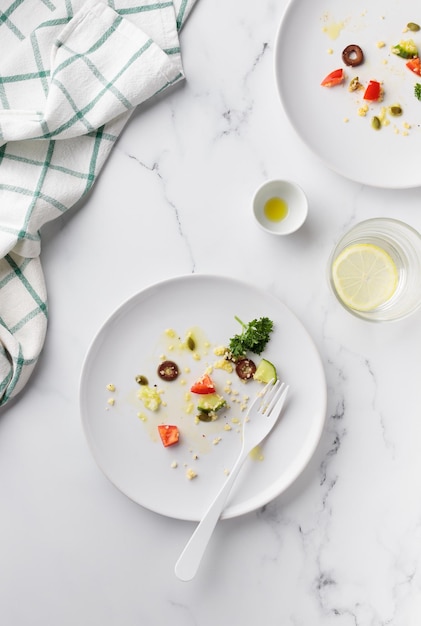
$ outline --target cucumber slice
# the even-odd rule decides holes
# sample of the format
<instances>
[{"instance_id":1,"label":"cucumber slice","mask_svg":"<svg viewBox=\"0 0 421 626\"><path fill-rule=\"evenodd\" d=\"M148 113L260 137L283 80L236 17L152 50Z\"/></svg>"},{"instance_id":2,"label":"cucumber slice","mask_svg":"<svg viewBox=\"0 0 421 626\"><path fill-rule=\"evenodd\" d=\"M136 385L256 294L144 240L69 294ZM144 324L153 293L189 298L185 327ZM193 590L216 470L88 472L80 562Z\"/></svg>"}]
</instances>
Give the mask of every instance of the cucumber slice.
<instances>
[{"instance_id":1,"label":"cucumber slice","mask_svg":"<svg viewBox=\"0 0 421 626\"><path fill-rule=\"evenodd\" d=\"M197 407L201 412L206 413L216 412L226 405L225 399L215 392L211 394L204 394L200 399L198 403Z\"/></svg>"},{"instance_id":2,"label":"cucumber slice","mask_svg":"<svg viewBox=\"0 0 421 626\"><path fill-rule=\"evenodd\" d=\"M275 366L269 361L263 358L258 365L255 373L253 377L254 379L264 383L269 383L273 379L274 384L277 380L277 372Z\"/></svg>"}]
</instances>

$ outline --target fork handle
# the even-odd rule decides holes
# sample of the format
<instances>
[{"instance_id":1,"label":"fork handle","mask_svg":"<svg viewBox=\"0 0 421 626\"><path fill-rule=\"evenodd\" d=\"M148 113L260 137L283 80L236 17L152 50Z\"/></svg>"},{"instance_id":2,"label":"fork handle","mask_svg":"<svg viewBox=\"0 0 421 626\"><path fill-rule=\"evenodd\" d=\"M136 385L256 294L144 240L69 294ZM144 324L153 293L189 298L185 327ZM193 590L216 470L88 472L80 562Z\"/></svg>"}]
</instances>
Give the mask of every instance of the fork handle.
<instances>
[{"instance_id":1,"label":"fork handle","mask_svg":"<svg viewBox=\"0 0 421 626\"><path fill-rule=\"evenodd\" d=\"M220 517L229 493L236 477L247 455L244 450L238 458L227 479L208 508L186 545L175 566L175 574L180 580L187 581L192 579L197 571L204 553L214 529Z\"/></svg>"}]
</instances>

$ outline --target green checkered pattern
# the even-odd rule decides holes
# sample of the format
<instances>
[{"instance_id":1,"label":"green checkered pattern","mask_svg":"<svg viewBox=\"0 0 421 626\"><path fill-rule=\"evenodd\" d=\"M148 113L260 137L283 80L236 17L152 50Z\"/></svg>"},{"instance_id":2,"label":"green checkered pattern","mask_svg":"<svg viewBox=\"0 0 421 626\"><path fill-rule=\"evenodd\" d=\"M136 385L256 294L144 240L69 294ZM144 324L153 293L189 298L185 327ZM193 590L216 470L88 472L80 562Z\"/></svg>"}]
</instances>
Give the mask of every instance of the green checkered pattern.
<instances>
[{"instance_id":1,"label":"green checkered pattern","mask_svg":"<svg viewBox=\"0 0 421 626\"><path fill-rule=\"evenodd\" d=\"M183 78L179 38L179 33L196 0L153 1L147 0L1 0L0 5L0 37L2 52L0 56L0 405L4 405L24 387L37 362L44 343L48 317L47 294L39 255L41 246L40 229L47 222L63 214L90 190L114 144L136 106Z\"/></svg>"}]
</instances>

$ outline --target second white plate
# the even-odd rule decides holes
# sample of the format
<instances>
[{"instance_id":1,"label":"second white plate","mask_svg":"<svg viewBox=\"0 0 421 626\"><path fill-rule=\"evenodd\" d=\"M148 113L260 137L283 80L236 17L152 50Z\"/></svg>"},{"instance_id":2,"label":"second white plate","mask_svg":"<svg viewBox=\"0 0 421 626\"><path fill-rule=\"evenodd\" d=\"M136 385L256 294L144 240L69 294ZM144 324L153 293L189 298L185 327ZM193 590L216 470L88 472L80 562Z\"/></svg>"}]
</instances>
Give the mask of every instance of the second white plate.
<instances>
[{"instance_id":1,"label":"second white plate","mask_svg":"<svg viewBox=\"0 0 421 626\"><path fill-rule=\"evenodd\" d=\"M421 102L414 97L414 85L421 80L405 66L405 60L393 54L390 48L402 39L413 38L421 51L421 31L402 33L408 22L421 22L419 2L415 0L377 0L340 3L334 0L292 0L286 10L278 32L275 53L275 73L282 104L293 126L303 141L329 168L350 179L364 184L386 188L405 188L421 186L421 169L419 165L419 149L421 137ZM364 86L371 80L383 82L384 102L371 104L365 116L359 115L363 104L363 91L349 93L348 81L356 75ZM356 68L346 67L342 60L342 49L351 44L357 44L364 50L365 62ZM343 67L349 79L346 84L330 88L321 87L320 83L330 71ZM380 115L384 106L389 124L377 131L372 128L371 121L375 115ZM387 114L387 107L397 103L402 107L403 115L395 118Z\"/></svg>"}]
</instances>

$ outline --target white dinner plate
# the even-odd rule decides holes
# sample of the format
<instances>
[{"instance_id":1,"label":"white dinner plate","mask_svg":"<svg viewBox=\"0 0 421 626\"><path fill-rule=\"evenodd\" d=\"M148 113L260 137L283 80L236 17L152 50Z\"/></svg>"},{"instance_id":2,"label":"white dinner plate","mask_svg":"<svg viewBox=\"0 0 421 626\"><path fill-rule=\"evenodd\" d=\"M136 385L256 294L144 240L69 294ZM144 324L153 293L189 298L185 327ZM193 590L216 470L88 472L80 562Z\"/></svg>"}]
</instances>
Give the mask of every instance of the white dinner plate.
<instances>
[{"instance_id":1,"label":"white dinner plate","mask_svg":"<svg viewBox=\"0 0 421 626\"><path fill-rule=\"evenodd\" d=\"M326 404L326 386L324 372L318 352L305 328L284 304L267 293L237 280L209 275L189 275L168 280L145 289L121 305L102 326L87 353L81 376L80 401L83 426L93 455L98 465L113 484L131 499L150 510L171 517L188 520L199 520L210 501L222 484L240 449L239 423L244 415L241 406L245 394L253 396L260 384L254 381L245 384L234 374L216 368L211 372L219 392L228 400L228 407L215 422L196 422L196 412L186 413L190 400L188 394L192 382L220 360L213 348L228 344L230 337L241 332L241 326L233 317L238 316L246 323L261 317L269 317L274 323L274 330L263 355L276 365L279 377L290 385L290 392L280 420L268 438L244 464L222 517L234 517L262 506L281 493L297 478L309 461L319 441L325 420ZM157 385L165 402L156 413L146 410L137 395L140 388L135 379L137 375L146 376L150 386ZM176 362L182 372L176 381L162 382L155 373L163 355ZM176 424L181 432L179 444L165 448L157 435L158 423ZM196 344L194 352L181 346L192 329ZM197 475L193 480L187 477L190 469ZM109 384L115 385L115 391L107 390ZM114 405L107 403L110 398L114 399Z\"/></svg>"},{"instance_id":2,"label":"white dinner plate","mask_svg":"<svg viewBox=\"0 0 421 626\"><path fill-rule=\"evenodd\" d=\"M305 144L330 168L349 179L365 184L385 188L405 188L421 186L420 148L421 142L421 102L414 97L414 87L421 79L407 68L404 60L391 52L391 47L403 39L413 38L421 52L421 32L403 32L408 22L421 22L419 0L380 0L341 2L334 0L292 0L287 7L278 31L275 52L275 71L277 84L283 106L292 125ZM358 112L363 105L363 91L349 93L348 81L356 75L365 87L369 80L383 82L384 96L383 102L370 105L365 117ZM359 67L349 68L342 62L342 50L351 43L362 47L366 59ZM346 84L330 88L322 87L320 83L331 71L343 67L348 78ZM384 106L389 126L374 131L371 125L372 118L380 113ZM401 117L391 117L386 108L393 104L399 104L404 112Z\"/></svg>"}]
</instances>

